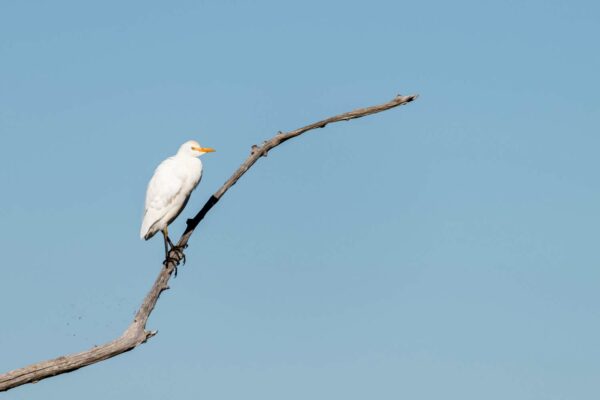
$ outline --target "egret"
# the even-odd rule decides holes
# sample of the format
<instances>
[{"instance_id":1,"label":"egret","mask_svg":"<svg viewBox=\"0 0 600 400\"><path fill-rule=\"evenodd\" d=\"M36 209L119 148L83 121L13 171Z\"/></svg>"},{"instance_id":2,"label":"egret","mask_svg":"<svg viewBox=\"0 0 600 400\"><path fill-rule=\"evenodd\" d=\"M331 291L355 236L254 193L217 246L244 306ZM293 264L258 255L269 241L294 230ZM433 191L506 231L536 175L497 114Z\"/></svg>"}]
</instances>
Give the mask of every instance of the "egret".
<instances>
[{"instance_id":1,"label":"egret","mask_svg":"<svg viewBox=\"0 0 600 400\"><path fill-rule=\"evenodd\" d=\"M164 160L156 169L148 185L146 194L144 214L140 234L141 239L147 240L154 236L157 232L161 231L164 237L165 255L165 266L169 260L170 247L181 254L181 258L185 260L182 249L172 243L168 235L168 225L176 219L186 205L192 192L201 180L202 174L202 164L199 158L203 154L216 151L214 149L200 146L196 141L191 140L184 143L175 155Z\"/></svg>"}]
</instances>

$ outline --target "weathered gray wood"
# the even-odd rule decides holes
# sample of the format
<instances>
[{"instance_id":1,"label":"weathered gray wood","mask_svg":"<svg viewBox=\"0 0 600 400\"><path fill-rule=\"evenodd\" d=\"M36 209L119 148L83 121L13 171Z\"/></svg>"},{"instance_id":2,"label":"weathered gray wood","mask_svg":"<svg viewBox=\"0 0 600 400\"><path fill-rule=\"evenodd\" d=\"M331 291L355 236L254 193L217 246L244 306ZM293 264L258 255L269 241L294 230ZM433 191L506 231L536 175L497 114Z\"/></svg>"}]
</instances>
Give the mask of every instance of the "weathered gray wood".
<instances>
[{"instance_id":1,"label":"weathered gray wood","mask_svg":"<svg viewBox=\"0 0 600 400\"><path fill-rule=\"evenodd\" d=\"M17 369L0 375L0 391L5 391L29 383L34 383L47 378L75 370L107 359L131 350L143 343L156 334L156 331L145 331L146 323L162 292L168 288L168 282L173 272L181 260L181 255L175 251L171 251L172 261L162 268L151 289L146 296L133 321L120 337L112 341L79 353L70 354ZM260 146L252 146L251 154L225 183L211 197L194 218L188 220L187 228L177 244L186 248L189 239L194 230L206 214L219 200L252 166L260 157L266 156L269 151L284 142L316 128L322 128L331 123L350 120L381 112L411 102L416 99L418 95L403 96L399 95L388 103L359 109L328 118L289 132L280 132L272 138L266 141Z\"/></svg>"}]
</instances>

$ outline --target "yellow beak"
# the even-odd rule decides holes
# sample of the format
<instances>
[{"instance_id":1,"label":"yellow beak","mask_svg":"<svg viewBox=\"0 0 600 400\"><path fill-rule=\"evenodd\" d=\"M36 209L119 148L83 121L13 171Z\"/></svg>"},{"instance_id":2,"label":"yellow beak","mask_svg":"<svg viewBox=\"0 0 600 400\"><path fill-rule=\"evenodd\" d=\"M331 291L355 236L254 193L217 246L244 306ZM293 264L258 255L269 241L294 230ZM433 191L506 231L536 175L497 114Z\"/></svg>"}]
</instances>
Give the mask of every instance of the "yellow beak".
<instances>
[{"instance_id":1,"label":"yellow beak","mask_svg":"<svg viewBox=\"0 0 600 400\"><path fill-rule=\"evenodd\" d=\"M197 151L207 153L211 152L215 152L216 151L212 148L206 147L192 147L192 149Z\"/></svg>"}]
</instances>

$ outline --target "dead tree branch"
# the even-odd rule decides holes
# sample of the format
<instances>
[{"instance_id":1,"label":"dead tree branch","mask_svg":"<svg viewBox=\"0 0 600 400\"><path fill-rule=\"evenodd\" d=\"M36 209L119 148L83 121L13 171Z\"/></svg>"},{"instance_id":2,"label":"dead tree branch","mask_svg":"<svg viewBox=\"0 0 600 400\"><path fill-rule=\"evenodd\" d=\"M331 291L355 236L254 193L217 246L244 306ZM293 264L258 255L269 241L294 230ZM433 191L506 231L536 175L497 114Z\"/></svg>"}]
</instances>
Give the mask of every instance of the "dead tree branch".
<instances>
[{"instance_id":1,"label":"dead tree branch","mask_svg":"<svg viewBox=\"0 0 600 400\"><path fill-rule=\"evenodd\" d=\"M133 321L119 338L104 344L82 352L63 356L10 371L0 376L0 391L5 391L29 383L34 383L47 378L75 370L113 357L133 349L143 343L156 334L156 331L149 331L145 329L147 321L157 302L162 292L168 288L168 282L174 270L180 261L180 254L173 250L170 255L173 261L162 267L150 291L146 296ZM178 243L179 246L187 246L188 241L195 229L209 211L221 198L254 164L262 156L266 157L268 152L282 143L313 129L322 128L331 123L359 118L377 113L409 103L416 99L418 95L403 96L399 95L391 101L384 104L359 109L328 118L289 132L280 132L272 138L266 141L260 146L252 146L251 154L233 174L209 199L200 211L191 219L187 220L187 227Z\"/></svg>"}]
</instances>

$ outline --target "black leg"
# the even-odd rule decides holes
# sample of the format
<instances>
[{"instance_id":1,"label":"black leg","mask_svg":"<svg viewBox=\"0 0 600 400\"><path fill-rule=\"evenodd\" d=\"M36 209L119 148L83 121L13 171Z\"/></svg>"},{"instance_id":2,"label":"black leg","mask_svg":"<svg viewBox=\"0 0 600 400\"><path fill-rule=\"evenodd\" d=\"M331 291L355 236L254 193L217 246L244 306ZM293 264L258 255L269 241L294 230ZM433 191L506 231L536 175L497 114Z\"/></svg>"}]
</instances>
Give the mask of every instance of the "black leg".
<instances>
[{"instance_id":1,"label":"black leg","mask_svg":"<svg viewBox=\"0 0 600 400\"><path fill-rule=\"evenodd\" d=\"M168 236L167 234L166 239L167 241L171 248L177 247L172 243L172 242Z\"/></svg>"},{"instance_id":2,"label":"black leg","mask_svg":"<svg viewBox=\"0 0 600 400\"><path fill-rule=\"evenodd\" d=\"M184 266L186 262L186 257L183 250L187 246L178 246L173 244L168 235L168 230L166 227L162 232L164 237L165 255L165 259L163 263L167 268L169 262L172 261L175 263L174 274L176 278L177 274L177 267L180 260L183 261ZM170 254L171 251L173 251L177 254L177 258L171 257Z\"/></svg>"},{"instance_id":3,"label":"black leg","mask_svg":"<svg viewBox=\"0 0 600 400\"><path fill-rule=\"evenodd\" d=\"M163 266L164 264L166 268L171 260L172 261L173 261L175 266L174 267L174 275L176 278L177 274L177 266L180 260L170 257L170 251L174 249L174 247L169 237L168 236L168 231L166 227L162 232L163 233L165 250L165 259L163 262ZM168 249L170 245L171 249Z\"/></svg>"},{"instance_id":4,"label":"black leg","mask_svg":"<svg viewBox=\"0 0 600 400\"><path fill-rule=\"evenodd\" d=\"M186 257L183 251L184 248L188 246L187 245L182 247L180 246L174 245L168 236L168 234L167 233L166 239L171 248L171 250L174 250L178 255L181 260L182 260L184 266L186 262Z\"/></svg>"},{"instance_id":5,"label":"black leg","mask_svg":"<svg viewBox=\"0 0 600 400\"><path fill-rule=\"evenodd\" d=\"M167 259L168 260L169 251L168 242L170 242L167 235L163 232L164 243L165 251L165 264Z\"/></svg>"}]
</instances>

